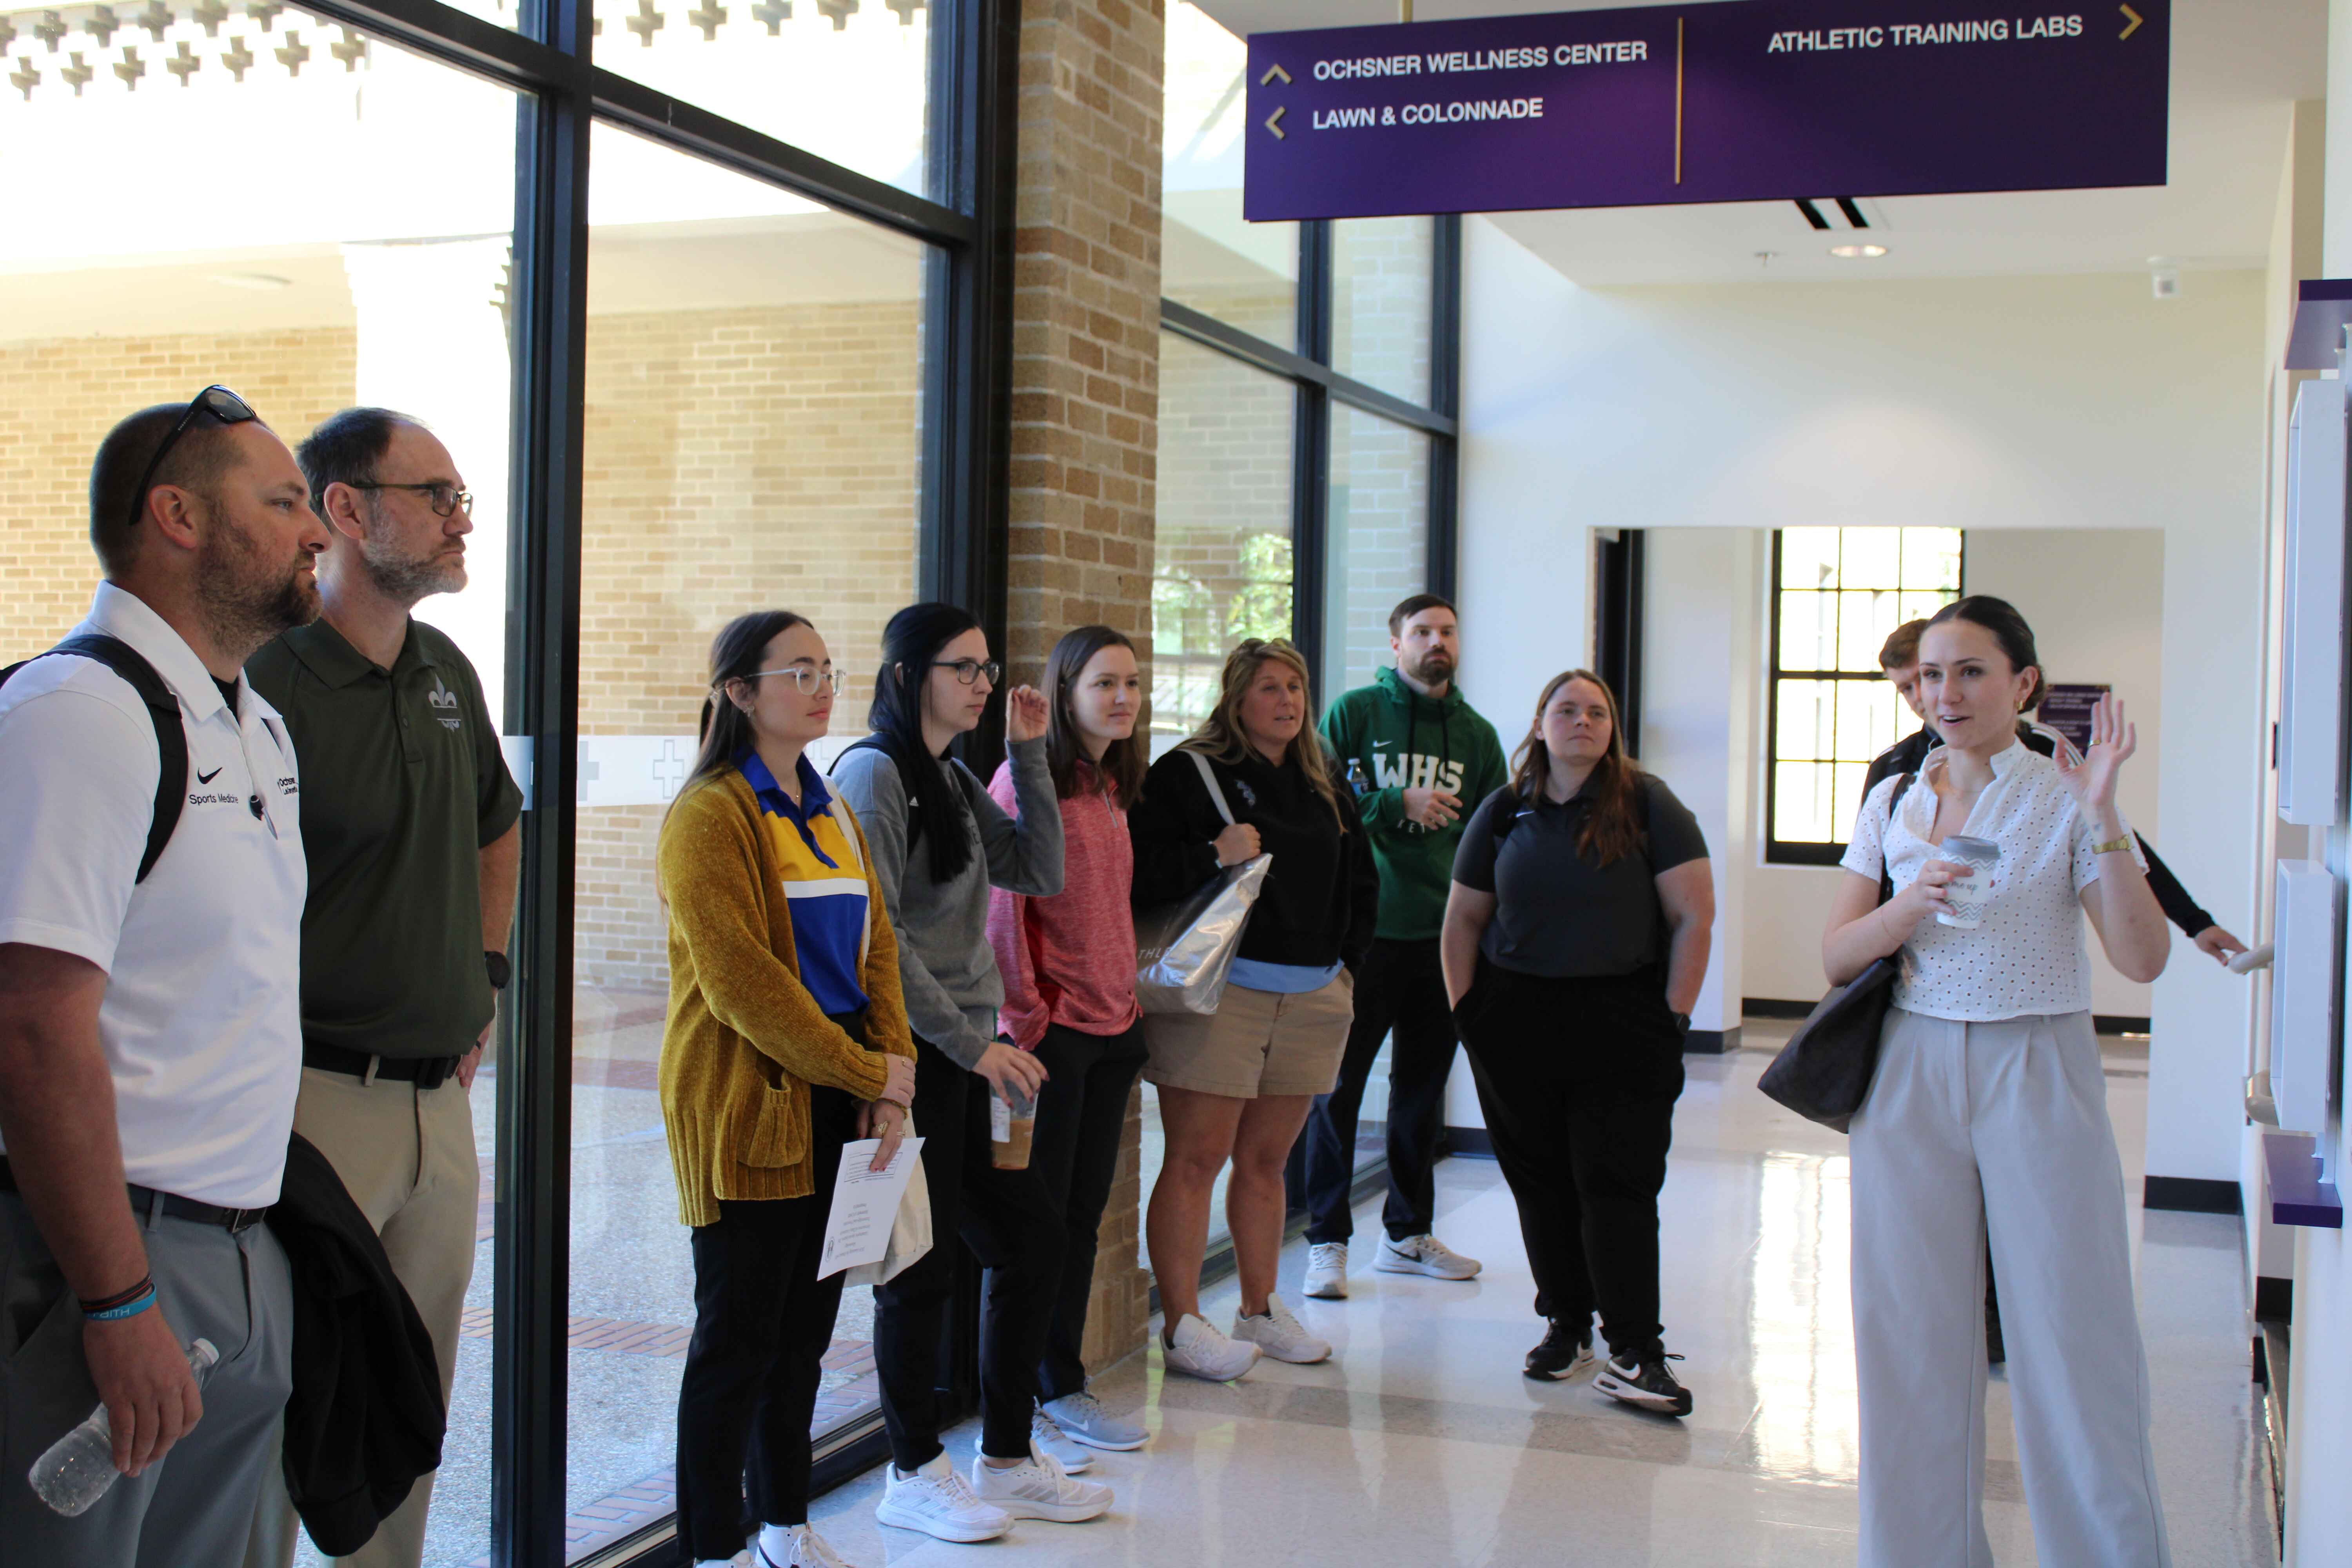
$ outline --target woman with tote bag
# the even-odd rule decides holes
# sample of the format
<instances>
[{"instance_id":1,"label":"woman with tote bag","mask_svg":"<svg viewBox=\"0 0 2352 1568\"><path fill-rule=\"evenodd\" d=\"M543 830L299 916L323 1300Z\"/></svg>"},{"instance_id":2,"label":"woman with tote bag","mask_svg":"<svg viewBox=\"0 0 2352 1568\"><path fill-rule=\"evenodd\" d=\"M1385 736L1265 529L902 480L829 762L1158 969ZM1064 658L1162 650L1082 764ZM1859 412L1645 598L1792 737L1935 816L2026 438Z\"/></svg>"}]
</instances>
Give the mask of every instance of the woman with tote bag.
<instances>
[{"instance_id":1,"label":"woman with tote bag","mask_svg":"<svg viewBox=\"0 0 2352 1568\"><path fill-rule=\"evenodd\" d=\"M697 763L661 826L657 882L668 908L671 994L658 1069L659 1094L695 1268L696 1321L680 1384L677 1421L677 1534L688 1563L721 1568L745 1549L740 1524L746 1494L763 1526L750 1547L761 1568L847 1568L808 1523L811 1422L844 1282L817 1277L831 1195L845 1141L879 1137L878 1167L895 1153L915 1084L914 1051L901 1002L897 946L857 823L803 753L826 731L838 682L823 640L803 616L772 610L738 617L713 642Z\"/></svg>"},{"instance_id":2,"label":"woman with tote bag","mask_svg":"<svg viewBox=\"0 0 2352 1568\"><path fill-rule=\"evenodd\" d=\"M2169 1560L2155 1475L2148 1375L2136 1314L2125 1193L2091 1008L2085 913L2111 963L2129 980L2149 982L2164 969L2169 936L2131 832L2116 805L2116 776L2137 744L2119 701L2100 699L2086 754L2060 763L2021 742L2015 726L2042 684L2032 629L2006 601L1973 595L1939 610L1921 637L1919 670L1930 719L1942 742L1891 814L1892 779L1864 798L1823 940L1824 967L1834 984L1901 953L1874 1078L1852 1124L1853 1296L1860 1413L1862 1568L1992 1563L1982 1511L1987 1367L1982 1310L1988 1237L2011 1335L2010 1397L2039 1561L2078 1568L2164 1568ZM1882 869L1895 891L1879 903Z\"/></svg>"},{"instance_id":3,"label":"woman with tote bag","mask_svg":"<svg viewBox=\"0 0 2352 1568\"><path fill-rule=\"evenodd\" d=\"M1315 1096L1333 1088L1353 1015L1351 966L1370 950L1377 916L1378 874L1354 807L1314 731L1306 660L1286 640L1244 640L1224 662L1219 702L1197 731L1152 765L1129 824L1135 857L1134 902L1139 910L1175 900L1264 850L1271 862L1214 1014L1155 1013L1146 1018L1147 1077L1157 1088L1167 1147L1147 1212L1148 1247L1164 1311L1163 1351L1170 1369L1221 1382L1243 1375L1261 1353L1305 1363L1328 1358L1330 1344L1307 1331L1274 1291L1286 1213L1284 1169ZM1241 1282L1241 1308L1228 1336L1200 1318L1199 1286L1213 1184L1229 1159L1234 1168L1225 1204Z\"/></svg>"}]
</instances>

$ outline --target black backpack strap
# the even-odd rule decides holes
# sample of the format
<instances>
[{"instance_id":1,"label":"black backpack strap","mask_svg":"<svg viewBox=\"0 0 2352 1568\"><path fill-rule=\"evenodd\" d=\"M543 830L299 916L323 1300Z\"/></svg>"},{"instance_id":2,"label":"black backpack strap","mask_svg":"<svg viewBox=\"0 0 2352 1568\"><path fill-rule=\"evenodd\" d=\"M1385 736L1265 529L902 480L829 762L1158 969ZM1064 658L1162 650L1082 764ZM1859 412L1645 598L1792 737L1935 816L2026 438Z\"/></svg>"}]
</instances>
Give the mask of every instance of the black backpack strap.
<instances>
[{"instance_id":1,"label":"black backpack strap","mask_svg":"<svg viewBox=\"0 0 2352 1568\"><path fill-rule=\"evenodd\" d=\"M1886 826L1882 832L1882 865L1879 902L1883 904L1890 900L1894 895L1885 837L1890 833L1895 813L1906 793L1916 776L1915 773L1906 772L1898 780L1889 800Z\"/></svg>"},{"instance_id":2,"label":"black backpack strap","mask_svg":"<svg viewBox=\"0 0 2352 1568\"><path fill-rule=\"evenodd\" d=\"M126 642L106 634L87 634L68 638L34 658L62 655L84 657L107 667L132 688L148 709L158 749L159 776L147 842L134 880L143 883L172 838L184 806L187 791L188 752L180 701L151 663ZM34 660L27 659L0 670L0 686Z\"/></svg>"}]
</instances>

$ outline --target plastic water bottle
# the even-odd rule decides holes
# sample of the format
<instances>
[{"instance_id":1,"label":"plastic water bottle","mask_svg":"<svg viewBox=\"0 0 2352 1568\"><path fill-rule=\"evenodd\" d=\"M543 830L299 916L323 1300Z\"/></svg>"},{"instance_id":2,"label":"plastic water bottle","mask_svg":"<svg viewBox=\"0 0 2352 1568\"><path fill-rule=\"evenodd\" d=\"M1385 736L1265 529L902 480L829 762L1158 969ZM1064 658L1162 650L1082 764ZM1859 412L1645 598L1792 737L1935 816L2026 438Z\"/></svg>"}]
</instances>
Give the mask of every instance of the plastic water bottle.
<instances>
[{"instance_id":1,"label":"plastic water bottle","mask_svg":"<svg viewBox=\"0 0 2352 1568\"><path fill-rule=\"evenodd\" d=\"M89 1418L56 1442L33 1464L27 1478L34 1491L55 1511L68 1518L81 1515L93 1506L121 1476L112 1460L110 1424L106 1407L100 1403ZM210 1341L198 1337L187 1348L188 1363L200 1389L220 1355Z\"/></svg>"}]
</instances>

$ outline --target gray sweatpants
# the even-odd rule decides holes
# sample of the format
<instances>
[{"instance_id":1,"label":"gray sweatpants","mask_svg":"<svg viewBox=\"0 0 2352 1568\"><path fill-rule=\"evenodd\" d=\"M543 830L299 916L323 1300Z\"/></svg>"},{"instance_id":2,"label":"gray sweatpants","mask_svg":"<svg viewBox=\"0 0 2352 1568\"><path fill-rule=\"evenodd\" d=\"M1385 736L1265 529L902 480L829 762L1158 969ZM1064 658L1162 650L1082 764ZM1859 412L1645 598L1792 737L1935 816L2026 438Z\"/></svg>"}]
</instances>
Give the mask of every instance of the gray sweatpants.
<instances>
[{"instance_id":1,"label":"gray sweatpants","mask_svg":"<svg viewBox=\"0 0 2352 1568\"><path fill-rule=\"evenodd\" d=\"M1985 1237L1998 1275L2018 1446L2040 1563L2071 1568L2169 1568L2153 1458L2149 1382L2136 1312L2122 1181L2095 1030L2086 1012L1966 1024L1891 1009L1871 1093L1852 1124L1852 1290L1860 1392L1861 1568L1992 1568L1982 1513L1987 1367L1983 1321Z\"/></svg>"},{"instance_id":2,"label":"gray sweatpants","mask_svg":"<svg viewBox=\"0 0 2352 1568\"><path fill-rule=\"evenodd\" d=\"M141 1215L144 1240L162 1309L181 1342L208 1338L222 1356L203 1384L203 1417L162 1461L137 1478L121 1478L89 1511L71 1520L54 1513L32 1491L26 1474L52 1443L89 1415L98 1400L84 1358L79 1306L18 1195L0 1193L0 1568L176 1568L241 1561L264 1469L278 1462L272 1435L290 1388L291 1302L289 1264L276 1238L261 1225L235 1236L218 1226Z\"/></svg>"}]
</instances>

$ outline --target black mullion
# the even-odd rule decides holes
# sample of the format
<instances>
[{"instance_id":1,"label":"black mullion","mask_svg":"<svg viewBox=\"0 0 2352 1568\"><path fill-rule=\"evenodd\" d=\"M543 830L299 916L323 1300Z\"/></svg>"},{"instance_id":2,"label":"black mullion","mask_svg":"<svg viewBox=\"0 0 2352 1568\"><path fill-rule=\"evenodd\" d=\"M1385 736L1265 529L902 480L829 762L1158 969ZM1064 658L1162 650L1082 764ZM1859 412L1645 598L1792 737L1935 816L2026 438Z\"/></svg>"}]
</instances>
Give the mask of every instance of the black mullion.
<instances>
[{"instance_id":1,"label":"black mullion","mask_svg":"<svg viewBox=\"0 0 2352 1568\"><path fill-rule=\"evenodd\" d=\"M1314 380L1297 382L1295 408L1292 529L1293 534L1292 640L1305 659L1319 700L1324 681L1323 654L1328 546L1331 414L1328 384ZM1328 367L1332 338L1332 231L1328 220L1301 222L1297 326L1298 355L1314 366Z\"/></svg>"},{"instance_id":2,"label":"black mullion","mask_svg":"<svg viewBox=\"0 0 2352 1568\"><path fill-rule=\"evenodd\" d=\"M512 1006L504 1012L497 1110L499 1130L494 1241L492 1561L500 1568L560 1568L565 1555L573 889L576 852L578 649L587 260L588 104L579 93L552 91L521 100L518 112L513 494L511 505L509 729L532 741L530 809L524 814ZM590 37L590 0L540 0L531 19L560 50L583 55Z\"/></svg>"},{"instance_id":3,"label":"black mullion","mask_svg":"<svg viewBox=\"0 0 2352 1568\"><path fill-rule=\"evenodd\" d=\"M1459 424L1462 226L1459 215L1437 216L1433 236L1431 407L1436 414ZM1430 437L1425 577L1429 591L1452 600L1458 587L1459 499L1459 437L1433 436Z\"/></svg>"},{"instance_id":4,"label":"black mullion","mask_svg":"<svg viewBox=\"0 0 2352 1568\"><path fill-rule=\"evenodd\" d=\"M1193 308L1163 297L1160 303L1160 325L1167 331L1277 376L1313 384L1328 391L1339 401L1398 423L1447 437L1456 434L1456 420L1344 375L1296 352L1229 325Z\"/></svg>"},{"instance_id":5,"label":"black mullion","mask_svg":"<svg viewBox=\"0 0 2352 1568\"><path fill-rule=\"evenodd\" d=\"M387 42L488 77L520 90L578 89L587 62L551 44L546 32L532 24L540 6L526 5L523 31L510 29L434 0L308 0L299 9L330 22L364 30Z\"/></svg>"}]
</instances>

